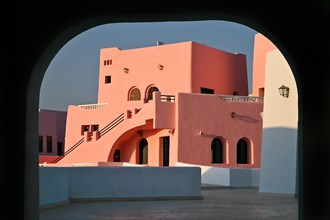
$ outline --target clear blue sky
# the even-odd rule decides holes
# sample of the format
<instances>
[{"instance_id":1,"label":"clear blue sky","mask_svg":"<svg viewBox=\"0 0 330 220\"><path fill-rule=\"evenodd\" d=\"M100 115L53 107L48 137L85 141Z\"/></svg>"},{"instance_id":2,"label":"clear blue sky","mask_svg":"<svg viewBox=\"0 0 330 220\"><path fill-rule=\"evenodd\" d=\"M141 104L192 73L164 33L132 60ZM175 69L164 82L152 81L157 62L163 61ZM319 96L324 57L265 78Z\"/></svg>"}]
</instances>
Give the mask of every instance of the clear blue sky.
<instances>
[{"instance_id":1,"label":"clear blue sky","mask_svg":"<svg viewBox=\"0 0 330 220\"><path fill-rule=\"evenodd\" d=\"M57 54L50 64L46 72L41 86L39 108L56 110L67 111L68 105L73 105L97 103L99 60L99 53L101 48L113 47L117 47L121 49L128 49L155 46L158 40L166 44L189 41L193 41L199 43L222 50L234 53L238 52L246 55L248 72L249 88L251 93L252 79L252 69L254 38L256 31L246 26L237 23L224 21L192 21L190 22L159 22L137 23L121 23L101 25L88 30L80 34L67 43Z\"/></svg>"}]
</instances>

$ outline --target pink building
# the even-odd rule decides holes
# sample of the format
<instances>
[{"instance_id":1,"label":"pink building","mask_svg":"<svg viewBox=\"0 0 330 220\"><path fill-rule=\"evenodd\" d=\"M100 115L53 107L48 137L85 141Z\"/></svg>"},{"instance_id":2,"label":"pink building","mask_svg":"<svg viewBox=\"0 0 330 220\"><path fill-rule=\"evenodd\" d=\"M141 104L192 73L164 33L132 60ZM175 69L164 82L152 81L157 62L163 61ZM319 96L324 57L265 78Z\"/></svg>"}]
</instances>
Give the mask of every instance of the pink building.
<instances>
[{"instance_id":1,"label":"pink building","mask_svg":"<svg viewBox=\"0 0 330 220\"><path fill-rule=\"evenodd\" d=\"M67 112L61 111L50 110L40 109L39 112L39 141L38 145L39 149L39 163L50 162L57 158L59 156L64 154L65 134L66 120Z\"/></svg>"},{"instance_id":2,"label":"pink building","mask_svg":"<svg viewBox=\"0 0 330 220\"><path fill-rule=\"evenodd\" d=\"M94 104L74 106L70 105L68 109L66 131L65 155L53 162L60 164L114 162L123 162L153 166L175 166L178 162L191 164L222 167L260 168L262 121L260 114L263 110L263 98L248 96L247 68L245 55L226 52L193 42L182 42L173 44L161 45L135 49L123 50L116 48L101 48L100 56L98 103Z\"/></svg>"}]
</instances>

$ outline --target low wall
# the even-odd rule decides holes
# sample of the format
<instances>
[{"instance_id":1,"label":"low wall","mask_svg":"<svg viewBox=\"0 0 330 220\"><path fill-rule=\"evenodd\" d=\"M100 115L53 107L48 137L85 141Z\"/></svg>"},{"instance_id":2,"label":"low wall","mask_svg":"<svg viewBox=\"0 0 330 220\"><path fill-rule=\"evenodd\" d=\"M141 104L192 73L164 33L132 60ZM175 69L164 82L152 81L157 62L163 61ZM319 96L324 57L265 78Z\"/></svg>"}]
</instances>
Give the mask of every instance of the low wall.
<instances>
[{"instance_id":1,"label":"low wall","mask_svg":"<svg viewBox=\"0 0 330 220\"><path fill-rule=\"evenodd\" d=\"M41 208L77 200L130 200L153 199L201 199L201 170L197 167L104 167L39 167L40 196L39 205Z\"/></svg>"},{"instance_id":2,"label":"low wall","mask_svg":"<svg viewBox=\"0 0 330 220\"><path fill-rule=\"evenodd\" d=\"M260 168L226 168L207 166L197 165L184 163L180 162L176 162L176 166L195 167L199 167L201 170L201 184L209 184L222 186L241 187L259 187L259 178Z\"/></svg>"},{"instance_id":3,"label":"low wall","mask_svg":"<svg viewBox=\"0 0 330 220\"><path fill-rule=\"evenodd\" d=\"M70 203L69 196L69 179L68 177L69 171L67 168L53 167L40 167L39 170L39 206L42 208L50 207L56 205Z\"/></svg>"}]
</instances>

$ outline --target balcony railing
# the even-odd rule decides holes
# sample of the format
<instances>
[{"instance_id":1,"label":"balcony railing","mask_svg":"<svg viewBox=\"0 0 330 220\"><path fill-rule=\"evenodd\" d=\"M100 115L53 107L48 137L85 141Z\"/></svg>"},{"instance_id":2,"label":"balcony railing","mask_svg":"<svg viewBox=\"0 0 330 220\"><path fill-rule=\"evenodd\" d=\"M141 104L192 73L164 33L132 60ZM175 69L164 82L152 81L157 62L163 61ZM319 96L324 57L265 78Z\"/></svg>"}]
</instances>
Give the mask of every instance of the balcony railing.
<instances>
[{"instance_id":1,"label":"balcony railing","mask_svg":"<svg viewBox=\"0 0 330 220\"><path fill-rule=\"evenodd\" d=\"M263 97L255 96L233 96L219 95L219 99L220 98L224 101L242 102L255 102L259 103L261 102L262 104L263 100Z\"/></svg>"},{"instance_id":2,"label":"balcony railing","mask_svg":"<svg viewBox=\"0 0 330 220\"><path fill-rule=\"evenodd\" d=\"M161 102L175 102L175 96L173 95L161 95Z\"/></svg>"},{"instance_id":3,"label":"balcony railing","mask_svg":"<svg viewBox=\"0 0 330 220\"><path fill-rule=\"evenodd\" d=\"M89 104L79 105L77 106L83 108L88 109L97 109L102 107L108 104L109 103L100 103L96 104Z\"/></svg>"}]
</instances>

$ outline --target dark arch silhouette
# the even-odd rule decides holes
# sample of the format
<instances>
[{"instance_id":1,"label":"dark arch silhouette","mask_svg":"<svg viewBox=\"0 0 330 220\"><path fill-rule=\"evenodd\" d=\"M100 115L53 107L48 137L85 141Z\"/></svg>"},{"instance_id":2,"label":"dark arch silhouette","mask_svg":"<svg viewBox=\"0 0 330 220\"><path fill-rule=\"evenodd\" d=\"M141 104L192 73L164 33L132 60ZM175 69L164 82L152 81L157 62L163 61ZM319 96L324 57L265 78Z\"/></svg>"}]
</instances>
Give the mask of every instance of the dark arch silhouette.
<instances>
[{"instance_id":1,"label":"dark arch silhouette","mask_svg":"<svg viewBox=\"0 0 330 220\"><path fill-rule=\"evenodd\" d=\"M237 164L247 164L249 163L248 154L249 147L247 141L245 139L241 139L237 142L236 151L236 160Z\"/></svg>"},{"instance_id":2,"label":"dark arch silhouette","mask_svg":"<svg viewBox=\"0 0 330 220\"><path fill-rule=\"evenodd\" d=\"M222 141L218 138L214 138L211 143L211 151L212 153L211 155L212 161L210 162L215 163L223 163L223 146Z\"/></svg>"},{"instance_id":3,"label":"dark arch silhouette","mask_svg":"<svg viewBox=\"0 0 330 220\"><path fill-rule=\"evenodd\" d=\"M139 144L139 164L148 164L148 141L145 138L141 139L141 140Z\"/></svg>"},{"instance_id":4,"label":"dark arch silhouette","mask_svg":"<svg viewBox=\"0 0 330 220\"><path fill-rule=\"evenodd\" d=\"M5 108L2 115L11 115L13 109L17 109L15 115L16 123L10 123L6 130L15 134L15 138L11 140L10 145L16 148L5 148L2 161L11 180L10 185L16 195L11 195L10 200L5 203L14 210L12 218L17 219L38 219L38 149L37 130L39 93L43 75L54 56L68 41L80 33L93 27L105 23L128 22L167 21L219 20L234 21L250 27L262 33L268 38L279 48L286 58L294 74L297 85L299 101L298 149L299 207L299 218L308 219L330 219L330 197L330 174L327 157L330 153L328 137L330 125L330 105L324 100L330 100L330 78L326 75L329 71L329 32L325 30L330 24L330 7L327 1L321 0L289 5L284 5L276 1L271 5L273 13L269 11L269 3L228 1L204 2L196 5L164 4L160 7L156 4L149 4L143 1L131 2L128 7L126 2L116 2L116 8L113 3L108 1L101 4L92 4L88 1L72 1L63 3L39 1L22 1L19 11L19 60L11 47L4 58L6 63L16 63L12 66L20 69L11 69L2 80L6 85L15 88L16 93L7 95L13 100L11 108ZM317 86L319 96L309 97L311 85ZM15 151L15 166L9 166L10 162L8 155L12 155ZM11 15L5 20L5 25L13 21ZM314 108L315 103L326 103L320 108ZM314 171L322 169L322 175Z\"/></svg>"},{"instance_id":5,"label":"dark arch silhouette","mask_svg":"<svg viewBox=\"0 0 330 220\"><path fill-rule=\"evenodd\" d=\"M159 90L156 86L152 86L148 88L147 93L147 98L148 100L152 100L153 98L153 92L155 91L159 91Z\"/></svg>"}]
</instances>

